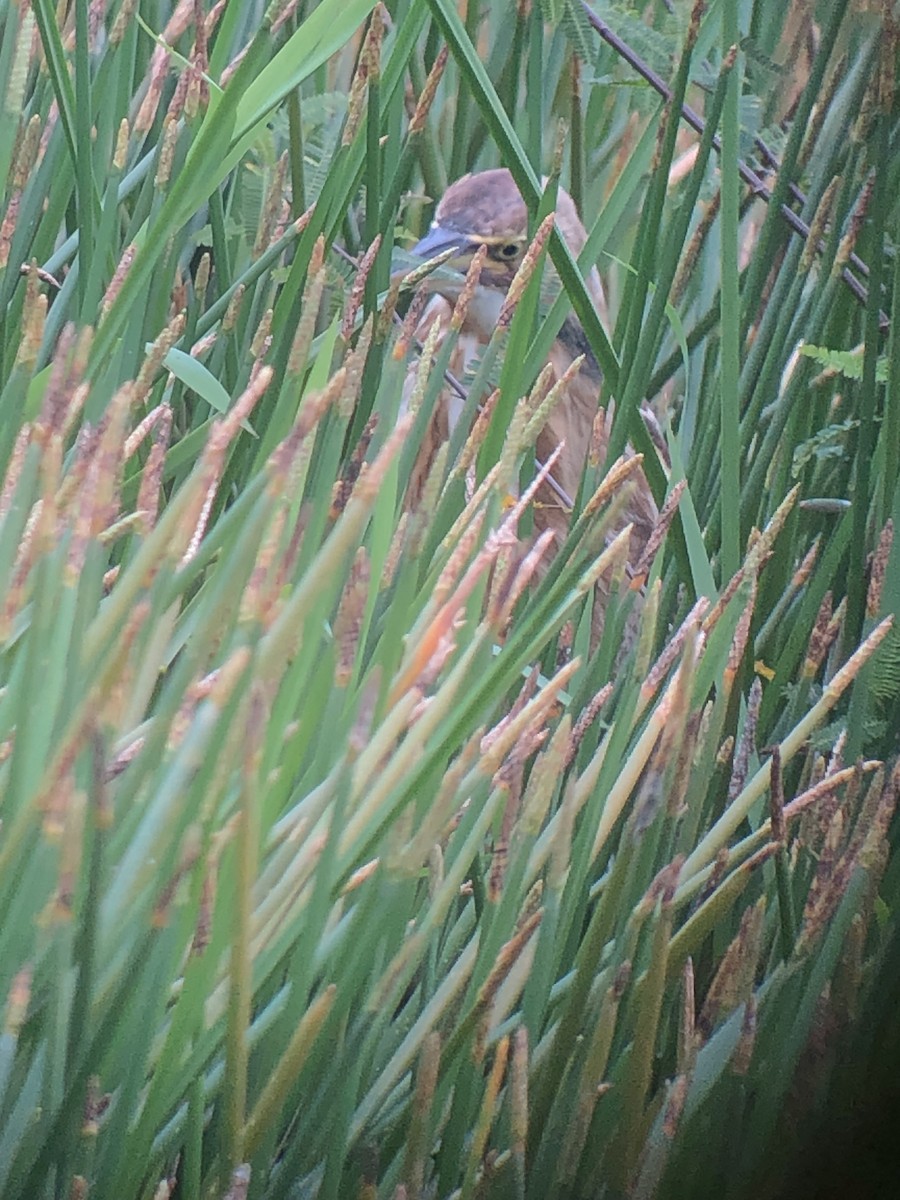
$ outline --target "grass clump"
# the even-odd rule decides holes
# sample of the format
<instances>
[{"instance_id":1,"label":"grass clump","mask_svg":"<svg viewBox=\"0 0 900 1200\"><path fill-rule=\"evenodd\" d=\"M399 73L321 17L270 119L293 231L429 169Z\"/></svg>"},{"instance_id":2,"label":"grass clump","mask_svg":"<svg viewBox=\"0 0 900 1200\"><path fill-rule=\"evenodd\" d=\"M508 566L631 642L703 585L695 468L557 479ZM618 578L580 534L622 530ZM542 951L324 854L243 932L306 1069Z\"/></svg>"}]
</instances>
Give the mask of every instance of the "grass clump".
<instances>
[{"instance_id":1,"label":"grass clump","mask_svg":"<svg viewBox=\"0 0 900 1200\"><path fill-rule=\"evenodd\" d=\"M830 1107L862 1093L895 949L899 571L892 532L898 513L895 23L889 6L755 4L598 13L572 0L539 6L328 0L297 5L75 4L0 4L0 889L0 1190L5 1197L632 1197L773 1195ZM415 501L408 484L453 344L416 346L392 272L394 244L424 229L431 201L462 171L503 163L536 216L561 174L585 217L589 241L577 265L555 235L547 247L565 290L555 304L523 303L462 386L484 414L439 452ZM581 320L615 406L608 467L588 467L568 540L541 577L518 541L528 528L538 376L570 304ZM621 494L614 462L629 440L649 452L640 406L656 405L672 466L647 470L665 516L655 553L629 587L625 539L603 541ZM579 274L599 262L615 326L602 327ZM591 637L596 576L614 577L599 645Z\"/></svg>"}]
</instances>

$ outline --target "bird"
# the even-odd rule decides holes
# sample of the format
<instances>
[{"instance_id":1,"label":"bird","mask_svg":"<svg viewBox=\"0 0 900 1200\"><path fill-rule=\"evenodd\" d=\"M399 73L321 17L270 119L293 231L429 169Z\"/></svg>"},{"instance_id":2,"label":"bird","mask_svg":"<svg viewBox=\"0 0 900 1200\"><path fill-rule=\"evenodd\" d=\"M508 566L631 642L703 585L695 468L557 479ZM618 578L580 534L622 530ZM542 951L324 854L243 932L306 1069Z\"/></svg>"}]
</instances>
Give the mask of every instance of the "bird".
<instances>
[{"instance_id":1,"label":"bird","mask_svg":"<svg viewBox=\"0 0 900 1200\"><path fill-rule=\"evenodd\" d=\"M461 378L489 342L510 286L528 248L528 209L512 174L504 167L464 175L449 186L438 204L429 230L410 252L421 260L449 254L441 270L428 275L419 285L431 293L415 334L423 340L437 319L448 332L454 303L461 291L469 265L478 248L484 246L487 254L449 368ZM541 463L562 443L562 451L554 465L552 486L543 486L535 498L534 523L536 535L548 528L554 531L557 550L564 540L571 521L571 502L577 495L591 445L604 457L609 433L609 420L598 422L602 374L579 320L571 313L563 324L548 357L557 380L580 354L584 362L540 432L534 449ZM612 538L627 522L632 524L629 559L636 562L658 521L658 511L643 469L635 474L632 490L620 519L606 534ZM463 401L448 388L443 394L432 419L432 435L413 473L412 487L421 490L436 443L448 436L462 412ZM588 238L572 197L562 187L558 188L555 215L556 225L574 257L578 257ZM602 322L608 324L606 301L596 266L589 271L584 281ZM594 607L602 628L602 605Z\"/></svg>"}]
</instances>

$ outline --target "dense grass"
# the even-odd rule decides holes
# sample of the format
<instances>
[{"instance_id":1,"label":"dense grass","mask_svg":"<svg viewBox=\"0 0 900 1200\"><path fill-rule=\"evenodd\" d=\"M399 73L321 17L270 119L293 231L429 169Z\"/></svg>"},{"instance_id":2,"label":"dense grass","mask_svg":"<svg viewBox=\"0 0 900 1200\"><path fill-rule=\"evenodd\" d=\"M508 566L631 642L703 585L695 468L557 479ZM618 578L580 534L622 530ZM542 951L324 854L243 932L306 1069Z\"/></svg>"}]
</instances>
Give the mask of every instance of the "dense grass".
<instances>
[{"instance_id":1,"label":"dense grass","mask_svg":"<svg viewBox=\"0 0 900 1200\"><path fill-rule=\"evenodd\" d=\"M336 0L283 5L0 3L0 875L0 1192L5 1197L637 1197L772 1196L827 1114L864 1090L874 1034L892 1005L900 871L890 832L898 787L900 571L892 531L900 512L900 347L891 318L898 296L897 32L889 4L609 4ZM405 488L452 349L413 345L390 268L453 177L502 162L538 216L543 174L571 188L590 234L579 265L555 235L548 249L566 290L549 308L522 303L465 386L516 418L450 442L414 506ZM538 585L527 586L513 549L530 516L507 496L532 477L538 374L570 305L581 318L617 409L607 464L588 466L569 539ZM647 468L671 523L638 592L626 584L623 541L604 549L604 517L623 497L603 476L628 441L649 450L638 408L653 402L668 440L672 469ZM591 648L592 579L609 564L618 573L599 646ZM604 331L578 272L599 264L615 325ZM412 411L400 417L403 383L418 370Z\"/></svg>"}]
</instances>

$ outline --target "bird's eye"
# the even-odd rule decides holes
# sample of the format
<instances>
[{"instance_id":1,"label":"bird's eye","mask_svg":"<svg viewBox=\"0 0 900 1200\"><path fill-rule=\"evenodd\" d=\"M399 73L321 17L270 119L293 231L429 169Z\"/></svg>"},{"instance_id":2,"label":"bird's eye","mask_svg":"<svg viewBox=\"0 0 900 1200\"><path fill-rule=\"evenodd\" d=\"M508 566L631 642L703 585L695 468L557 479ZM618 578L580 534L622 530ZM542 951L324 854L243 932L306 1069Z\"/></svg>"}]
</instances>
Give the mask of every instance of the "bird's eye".
<instances>
[{"instance_id":1,"label":"bird's eye","mask_svg":"<svg viewBox=\"0 0 900 1200\"><path fill-rule=\"evenodd\" d=\"M516 257L519 252L519 245L516 243L508 243L500 246L500 254L505 259L510 260Z\"/></svg>"}]
</instances>

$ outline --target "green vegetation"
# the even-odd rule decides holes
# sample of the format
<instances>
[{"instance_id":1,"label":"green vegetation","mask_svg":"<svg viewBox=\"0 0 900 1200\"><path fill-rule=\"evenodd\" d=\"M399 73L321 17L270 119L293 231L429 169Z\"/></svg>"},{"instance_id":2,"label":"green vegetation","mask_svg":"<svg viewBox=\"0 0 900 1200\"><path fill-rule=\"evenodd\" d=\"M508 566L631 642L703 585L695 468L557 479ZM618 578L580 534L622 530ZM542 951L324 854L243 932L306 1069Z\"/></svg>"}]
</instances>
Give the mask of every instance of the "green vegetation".
<instances>
[{"instance_id":1,"label":"green vegetation","mask_svg":"<svg viewBox=\"0 0 900 1200\"><path fill-rule=\"evenodd\" d=\"M686 4L582 5L576 1L309 0L290 5L0 0L0 1003L0 1193L5 1198L470 1197L767 1197L823 1115L858 1088L878 1018L896 1002L888 971L900 892L889 831L898 788L900 552L891 535L900 512L900 340L890 319L900 294L897 32L889 4ZM616 325L607 339L561 240L548 246L567 293L547 311L532 288L467 383L515 419L450 443L412 508L405 487L452 349L412 345L391 261L431 217L430 201L466 169L508 165L536 218L560 180L574 194L590 234L581 268L600 263ZM621 540L602 552L618 576L599 646L591 650L591 605L611 493L580 521L540 582L526 587L513 546L531 518L506 498L533 476L535 382L570 302L581 317L617 408L608 466L628 441L647 449L639 403L655 402L673 463L650 478L672 521L639 595L626 581ZM592 463L576 507L581 512L604 477ZM399 417L404 381L420 361L410 412ZM643 64L673 89L670 104L639 73ZM708 121L701 138L680 110L683 101Z\"/></svg>"}]
</instances>

